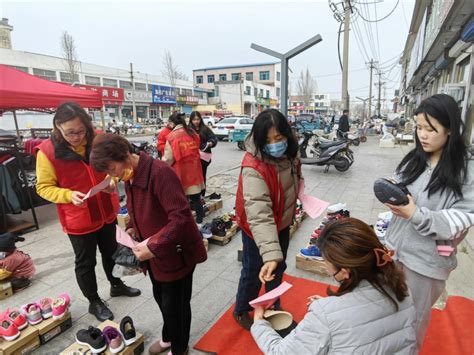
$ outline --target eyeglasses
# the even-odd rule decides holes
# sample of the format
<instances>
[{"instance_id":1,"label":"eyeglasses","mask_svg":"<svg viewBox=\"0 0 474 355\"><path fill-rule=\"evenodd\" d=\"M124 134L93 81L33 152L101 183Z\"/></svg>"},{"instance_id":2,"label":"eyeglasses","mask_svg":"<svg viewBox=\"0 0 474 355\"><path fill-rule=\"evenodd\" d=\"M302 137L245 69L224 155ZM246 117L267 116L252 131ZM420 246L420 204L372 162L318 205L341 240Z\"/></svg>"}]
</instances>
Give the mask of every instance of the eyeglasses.
<instances>
[{"instance_id":1,"label":"eyeglasses","mask_svg":"<svg viewBox=\"0 0 474 355\"><path fill-rule=\"evenodd\" d=\"M80 130L82 131L72 132L62 132L63 135L68 138L79 137L77 138L85 136L87 132L86 130Z\"/></svg>"},{"instance_id":2,"label":"eyeglasses","mask_svg":"<svg viewBox=\"0 0 474 355\"><path fill-rule=\"evenodd\" d=\"M337 269L339 270L335 272L335 273L331 276L335 278L335 276L343 269Z\"/></svg>"}]
</instances>

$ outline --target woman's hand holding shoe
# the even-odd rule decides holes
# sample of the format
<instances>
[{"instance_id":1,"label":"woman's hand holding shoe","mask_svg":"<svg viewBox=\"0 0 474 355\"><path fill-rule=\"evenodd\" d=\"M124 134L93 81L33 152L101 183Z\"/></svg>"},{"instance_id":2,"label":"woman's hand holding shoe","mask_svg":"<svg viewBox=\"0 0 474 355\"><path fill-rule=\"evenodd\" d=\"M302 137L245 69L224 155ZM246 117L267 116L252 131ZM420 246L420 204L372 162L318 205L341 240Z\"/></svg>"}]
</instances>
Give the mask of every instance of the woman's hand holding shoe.
<instances>
[{"instance_id":1,"label":"woman's hand holding shoe","mask_svg":"<svg viewBox=\"0 0 474 355\"><path fill-rule=\"evenodd\" d=\"M132 250L138 260L143 261L145 261L154 258L155 256L150 250L147 245L136 245Z\"/></svg>"},{"instance_id":2,"label":"woman's hand holding shoe","mask_svg":"<svg viewBox=\"0 0 474 355\"><path fill-rule=\"evenodd\" d=\"M260 281L265 284L267 282L268 282L272 281L275 277L274 271L275 271L278 265L278 261L269 261L265 262L260 271L259 276Z\"/></svg>"},{"instance_id":3,"label":"woman's hand holding shoe","mask_svg":"<svg viewBox=\"0 0 474 355\"><path fill-rule=\"evenodd\" d=\"M412 196L413 195L407 195L409 201L407 205L394 205L386 203L385 205L391 210L393 214L400 217L408 220L412 217L415 212L417 207Z\"/></svg>"},{"instance_id":4,"label":"woman's hand holding shoe","mask_svg":"<svg viewBox=\"0 0 474 355\"><path fill-rule=\"evenodd\" d=\"M323 298L325 298L319 295L313 295L308 297L308 301L306 305L309 306L313 301L318 300Z\"/></svg>"},{"instance_id":5,"label":"woman's hand holding shoe","mask_svg":"<svg viewBox=\"0 0 474 355\"><path fill-rule=\"evenodd\" d=\"M254 311L254 321L260 320L264 319L264 315L265 309L261 306L257 306Z\"/></svg>"}]
</instances>

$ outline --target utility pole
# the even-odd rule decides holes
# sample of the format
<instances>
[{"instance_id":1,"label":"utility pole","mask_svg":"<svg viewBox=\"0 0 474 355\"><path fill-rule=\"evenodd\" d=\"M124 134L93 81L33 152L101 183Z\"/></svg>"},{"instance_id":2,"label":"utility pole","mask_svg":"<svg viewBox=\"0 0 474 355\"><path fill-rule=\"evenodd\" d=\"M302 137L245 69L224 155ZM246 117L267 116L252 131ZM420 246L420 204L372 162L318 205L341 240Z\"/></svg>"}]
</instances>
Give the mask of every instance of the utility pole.
<instances>
[{"instance_id":1,"label":"utility pole","mask_svg":"<svg viewBox=\"0 0 474 355\"><path fill-rule=\"evenodd\" d=\"M383 83L381 81L381 77L383 73L379 70L378 74L379 78L378 83L378 95L377 110L377 114L380 119L381 116L381 87Z\"/></svg>"},{"instance_id":2,"label":"utility pole","mask_svg":"<svg viewBox=\"0 0 474 355\"><path fill-rule=\"evenodd\" d=\"M371 117L372 97L372 90L373 82L372 84L373 76L373 69L375 68L373 59L371 59L370 64L370 68L369 87L369 92L368 111L368 117L369 121Z\"/></svg>"},{"instance_id":3,"label":"utility pole","mask_svg":"<svg viewBox=\"0 0 474 355\"><path fill-rule=\"evenodd\" d=\"M343 64L342 87L342 101L344 105L344 109L349 109L348 79L348 75L349 51L349 43L350 17L352 10L351 3L350 5L350 0L344 0L344 13L345 11L344 19L344 35L343 40L344 38L343 51Z\"/></svg>"},{"instance_id":4,"label":"utility pole","mask_svg":"<svg viewBox=\"0 0 474 355\"><path fill-rule=\"evenodd\" d=\"M244 112L244 108L243 93L243 84L242 73L239 74L240 88L240 101L241 113L243 116Z\"/></svg>"},{"instance_id":5,"label":"utility pole","mask_svg":"<svg viewBox=\"0 0 474 355\"><path fill-rule=\"evenodd\" d=\"M130 74L132 89L132 115L133 123L136 123L137 121L137 117L135 99L135 91L134 80L133 69L133 65L134 64L130 63Z\"/></svg>"}]
</instances>

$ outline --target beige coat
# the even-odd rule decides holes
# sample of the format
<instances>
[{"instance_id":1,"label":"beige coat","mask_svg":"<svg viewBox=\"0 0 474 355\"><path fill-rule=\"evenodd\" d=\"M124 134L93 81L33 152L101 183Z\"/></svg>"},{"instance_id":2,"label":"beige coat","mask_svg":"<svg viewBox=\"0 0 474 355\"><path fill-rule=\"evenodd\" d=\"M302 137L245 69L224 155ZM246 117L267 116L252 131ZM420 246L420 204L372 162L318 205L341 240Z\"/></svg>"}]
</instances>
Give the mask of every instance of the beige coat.
<instances>
[{"instance_id":1,"label":"beige coat","mask_svg":"<svg viewBox=\"0 0 474 355\"><path fill-rule=\"evenodd\" d=\"M248 167L242 168L244 206L250 230L259 249L263 262L274 261L283 261L283 254L280 246L278 232L274 219L271 199L269 189L267 185L259 173L255 170ZM282 216L281 230L287 227L292 223L295 212L299 181L297 170L298 158L292 162L286 158L278 159L271 159L263 158L261 154L256 157L275 166L284 191L284 210ZM250 135L245 142L246 151L255 155L255 147Z\"/></svg>"}]
</instances>

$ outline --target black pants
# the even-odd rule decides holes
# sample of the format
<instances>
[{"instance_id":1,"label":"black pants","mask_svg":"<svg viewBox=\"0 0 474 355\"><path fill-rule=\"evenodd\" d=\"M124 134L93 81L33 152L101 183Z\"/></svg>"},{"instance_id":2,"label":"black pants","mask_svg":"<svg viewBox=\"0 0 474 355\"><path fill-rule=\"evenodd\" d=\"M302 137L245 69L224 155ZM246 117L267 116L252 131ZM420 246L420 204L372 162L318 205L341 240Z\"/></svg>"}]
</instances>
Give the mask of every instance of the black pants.
<instances>
[{"instance_id":1,"label":"black pants","mask_svg":"<svg viewBox=\"0 0 474 355\"><path fill-rule=\"evenodd\" d=\"M202 194L198 193L196 194L187 196L190 198L193 207L196 213L196 222L198 223L202 223L203 221L204 215L204 211L203 206L201 202L201 195Z\"/></svg>"},{"instance_id":2,"label":"black pants","mask_svg":"<svg viewBox=\"0 0 474 355\"><path fill-rule=\"evenodd\" d=\"M202 190L201 195L204 196L205 196L206 188L206 181L207 169L211 162L212 161L206 162L206 161L201 159L201 162L202 172L204 180L205 188Z\"/></svg>"},{"instance_id":3,"label":"black pants","mask_svg":"<svg viewBox=\"0 0 474 355\"><path fill-rule=\"evenodd\" d=\"M90 302L100 299L97 290L97 282L95 270L96 262L96 250L98 245L101 254L102 264L108 280L112 285L120 284L121 280L112 276L112 271L115 264L112 258L113 254L117 248L116 235L116 223L107 224L97 231L84 235L73 235L69 234L69 238L71 242L75 255L75 273L78 284L83 294Z\"/></svg>"},{"instance_id":4,"label":"black pants","mask_svg":"<svg viewBox=\"0 0 474 355\"><path fill-rule=\"evenodd\" d=\"M165 342L171 342L171 352L176 355L181 354L187 349L190 337L191 317L191 305L190 305L192 293L193 270L181 279L169 282L162 282L155 280L150 269L149 273L153 288L153 295L161 311L163 319L162 340Z\"/></svg>"}]
</instances>

